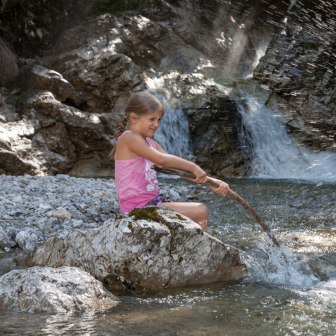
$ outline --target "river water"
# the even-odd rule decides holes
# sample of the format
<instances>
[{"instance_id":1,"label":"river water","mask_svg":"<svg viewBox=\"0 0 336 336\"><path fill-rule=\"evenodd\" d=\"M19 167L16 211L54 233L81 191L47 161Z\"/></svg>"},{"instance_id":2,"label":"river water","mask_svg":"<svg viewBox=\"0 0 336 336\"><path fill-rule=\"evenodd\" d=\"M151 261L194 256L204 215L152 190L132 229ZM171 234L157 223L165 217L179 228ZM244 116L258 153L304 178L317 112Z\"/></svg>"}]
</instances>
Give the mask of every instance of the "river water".
<instances>
[{"instance_id":1,"label":"river water","mask_svg":"<svg viewBox=\"0 0 336 336\"><path fill-rule=\"evenodd\" d=\"M211 213L209 226L207 232L240 249L249 269L249 276L243 282L228 284L223 283L130 295L120 294L121 304L107 312L91 315L68 316L28 314L4 311L0 311L0 335L168 335L236 336L255 335L263 336L276 335L302 335L317 336L336 335L336 237L335 233L336 213L336 184L287 180L245 179L234 179L228 181L233 189L250 202L252 206L264 219L274 235L280 243L281 248L275 247L267 236L253 220L246 214L245 210L230 199L216 196L205 186L200 189L199 198L208 204ZM181 180L169 180L168 183L189 183Z\"/></svg>"}]
</instances>

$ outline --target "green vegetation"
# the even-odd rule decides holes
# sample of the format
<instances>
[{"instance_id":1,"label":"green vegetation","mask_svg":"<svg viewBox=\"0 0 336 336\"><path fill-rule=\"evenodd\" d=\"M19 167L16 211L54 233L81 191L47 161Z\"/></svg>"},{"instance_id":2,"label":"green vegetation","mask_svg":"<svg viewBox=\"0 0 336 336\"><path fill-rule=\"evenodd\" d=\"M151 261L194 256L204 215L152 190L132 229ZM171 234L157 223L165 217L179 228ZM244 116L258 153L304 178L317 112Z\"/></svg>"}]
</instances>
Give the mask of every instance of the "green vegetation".
<instances>
[{"instance_id":1,"label":"green vegetation","mask_svg":"<svg viewBox=\"0 0 336 336\"><path fill-rule=\"evenodd\" d=\"M19 94L14 94L8 97L8 103L16 107L18 107L20 105L21 101L21 95Z\"/></svg>"},{"instance_id":2,"label":"green vegetation","mask_svg":"<svg viewBox=\"0 0 336 336\"><path fill-rule=\"evenodd\" d=\"M151 220L157 222L166 226L170 231L172 235L175 235L175 231L174 227L175 227L172 223L164 219L160 214L158 210L161 208L157 207L145 207L143 208L136 208L132 210L129 214L131 216L136 220ZM175 215L177 219L185 221L185 218L178 214Z\"/></svg>"},{"instance_id":3,"label":"green vegetation","mask_svg":"<svg viewBox=\"0 0 336 336\"><path fill-rule=\"evenodd\" d=\"M176 214L176 216L179 220L184 221L186 221L186 218L180 215L181 214Z\"/></svg>"},{"instance_id":4,"label":"green vegetation","mask_svg":"<svg viewBox=\"0 0 336 336\"><path fill-rule=\"evenodd\" d=\"M158 212L159 207L146 207L144 208L136 208L132 210L129 214L131 216L136 220L153 220L153 221L161 223L162 219L161 215Z\"/></svg>"}]
</instances>

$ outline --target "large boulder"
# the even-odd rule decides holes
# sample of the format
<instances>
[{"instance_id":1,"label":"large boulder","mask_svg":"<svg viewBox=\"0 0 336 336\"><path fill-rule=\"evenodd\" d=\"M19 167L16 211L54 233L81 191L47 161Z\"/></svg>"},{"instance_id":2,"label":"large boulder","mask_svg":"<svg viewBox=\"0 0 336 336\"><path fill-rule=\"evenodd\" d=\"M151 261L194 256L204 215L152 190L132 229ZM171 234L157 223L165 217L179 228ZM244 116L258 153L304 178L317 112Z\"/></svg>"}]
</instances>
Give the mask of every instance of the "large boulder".
<instances>
[{"instance_id":1,"label":"large boulder","mask_svg":"<svg viewBox=\"0 0 336 336\"><path fill-rule=\"evenodd\" d=\"M77 268L71 267L49 268L34 267L29 269L13 270L4 275L0 279L0 306L9 309L21 312L38 313L61 313L94 312L115 307L119 301L116 297L106 290L100 282L84 271Z\"/></svg>"},{"instance_id":2,"label":"large boulder","mask_svg":"<svg viewBox=\"0 0 336 336\"><path fill-rule=\"evenodd\" d=\"M57 267L62 265L75 266L82 268L97 278L107 283L112 287L118 287L123 286L129 289L153 290L171 287L209 283L219 281L230 281L239 280L245 277L247 272L246 266L240 257L238 250L203 232L198 225L186 217L172 211L154 207L135 210L130 215L114 221L110 220L99 229L83 230L75 230L63 239L55 237L50 239L46 243L30 254L27 262L32 265L49 266Z\"/></svg>"},{"instance_id":3,"label":"large boulder","mask_svg":"<svg viewBox=\"0 0 336 336\"><path fill-rule=\"evenodd\" d=\"M26 173L34 175L56 174L68 172L75 164L80 165L84 160L89 160L88 164L95 165L91 172L95 170L97 175L101 168L104 172L106 166L111 166L107 156L112 146L111 130L107 114L97 114L86 112L62 103L49 91L33 91L26 94L22 99L19 120L0 122L0 168L13 175L21 175ZM99 159L100 166L95 163Z\"/></svg>"}]
</instances>

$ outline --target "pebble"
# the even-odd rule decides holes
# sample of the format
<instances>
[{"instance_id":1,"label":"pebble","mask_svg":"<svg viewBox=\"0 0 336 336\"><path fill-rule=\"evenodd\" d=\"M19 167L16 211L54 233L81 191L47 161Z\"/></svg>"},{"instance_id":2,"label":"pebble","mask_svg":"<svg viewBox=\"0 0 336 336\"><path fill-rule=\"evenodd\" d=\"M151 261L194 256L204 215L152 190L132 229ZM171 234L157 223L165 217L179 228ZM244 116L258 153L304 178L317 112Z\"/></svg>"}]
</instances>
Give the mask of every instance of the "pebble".
<instances>
[{"instance_id":1,"label":"pebble","mask_svg":"<svg viewBox=\"0 0 336 336\"><path fill-rule=\"evenodd\" d=\"M16 176L0 175L0 250L7 251L12 248L19 247L24 250L32 250L53 236L63 238L74 229L83 229L96 228L103 225L107 220L119 213L119 207L116 195L114 179L84 178L77 178L66 175L46 176ZM173 201L186 200L194 193L194 189L183 186L171 185L160 182L161 193L164 197L168 197Z\"/></svg>"}]
</instances>

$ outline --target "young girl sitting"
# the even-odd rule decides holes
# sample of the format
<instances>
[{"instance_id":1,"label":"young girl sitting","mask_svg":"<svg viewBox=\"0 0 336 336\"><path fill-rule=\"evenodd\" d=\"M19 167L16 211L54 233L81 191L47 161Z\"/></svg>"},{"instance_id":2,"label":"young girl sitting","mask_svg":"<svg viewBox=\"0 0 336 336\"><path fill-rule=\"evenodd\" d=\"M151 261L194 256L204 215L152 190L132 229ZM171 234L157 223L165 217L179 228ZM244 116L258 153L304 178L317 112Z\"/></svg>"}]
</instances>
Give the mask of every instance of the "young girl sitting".
<instances>
[{"instance_id":1,"label":"young girl sitting","mask_svg":"<svg viewBox=\"0 0 336 336\"><path fill-rule=\"evenodd\" d=\"M121 212L126 214L135 208L144 207L150 205L166 207L185 215L200 225L203 230L207 227L208 215L208 210L207 206L201 203L191 202L168 202L163 198L159 196L159 187L156 175L156 171L151 168L153 164L166 168L170 168L181 169L192 173L195 177L193 181L197 183L205 183L207 178L206 172L196 164L192 162L168 153L155 141L152 138L159 127L160 121L164 114L163 107L159 100L154 96L146 92L138 92L131 95L125 111L125 116L116 134L118 138L115 146L110 155L115 161L115 184ZM212 188L215 192L223 196L227 194L229 187L227 183L217 180L219 188Z\"/></svg>"}]
</instances>

